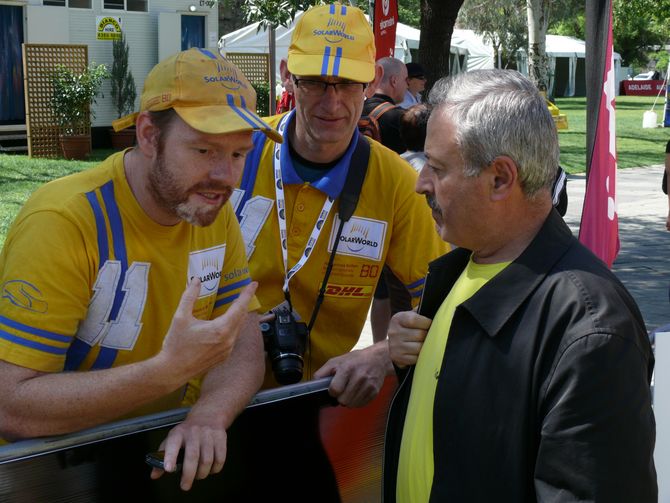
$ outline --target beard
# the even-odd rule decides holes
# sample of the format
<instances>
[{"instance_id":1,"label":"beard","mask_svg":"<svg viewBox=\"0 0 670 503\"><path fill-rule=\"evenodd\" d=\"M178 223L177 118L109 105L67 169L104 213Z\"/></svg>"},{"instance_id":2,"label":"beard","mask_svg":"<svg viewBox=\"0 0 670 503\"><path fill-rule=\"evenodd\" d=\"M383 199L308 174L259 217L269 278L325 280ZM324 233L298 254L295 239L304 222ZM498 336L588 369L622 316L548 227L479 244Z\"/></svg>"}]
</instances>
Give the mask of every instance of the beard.
<instances>
[{"instance_id":1,"label":"beard","mask_svg":"<svg viewBox=\"0 0 670 503\"><path fill-rule=\"evenodd\" d=\"M226 185L214 182L201 182L185 189L179 182L175 173L168 168L164 154L164 146L159 139L157 158L149 172L148 183L148 188L154 199L161 208L189 223L198 226L209 226L215 221L221 209L231 196L232 188ZM206 193L209 192L223 193L223 197L221 203L215 206L210 205L204 206L189 200L191 195L199 193Z\"/></svg>"}]
</instances>

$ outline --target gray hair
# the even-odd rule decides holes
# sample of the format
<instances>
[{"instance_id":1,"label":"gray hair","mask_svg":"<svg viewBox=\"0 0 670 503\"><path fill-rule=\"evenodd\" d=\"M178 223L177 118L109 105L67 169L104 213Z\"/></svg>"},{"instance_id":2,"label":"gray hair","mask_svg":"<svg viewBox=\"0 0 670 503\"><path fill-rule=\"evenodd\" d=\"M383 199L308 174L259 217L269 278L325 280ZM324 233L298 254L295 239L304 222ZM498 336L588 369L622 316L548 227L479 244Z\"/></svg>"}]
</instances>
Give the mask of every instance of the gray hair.
<instances>
[{"instance_id":1,"label":"gray hair","mask_svg":"<svg viewBox=\"0 0 670 503\"><path fill-rule=\"evenodd\" d=\"M383 75L380 84L388 84L392 76L398 76L402 75L403 70L407 70L406 69L405 63L400 60L396 58L390 57L385 57L378 60L377 63L382 67L383 71Z\"/></svg>"},{"instance_id":2,"label":"gray hair","mask_svg":"<svg viewBox=\"0 0 670 503\"><path fill-rule=\"evenodd\" d=\"M456 143L460 149L465 166L464 171L467 176L476 176L498 156L508 156L516 163L522 188L527 197L531 198L544 188L551 189L559 164L559 148L556 128L544 98L530 80L516 71L495 69L466 72L439 80L432 89L429 96L429 103L434 106L433 115L446 111L453 122L456 130Z\"/></svg>"}]
</instances>

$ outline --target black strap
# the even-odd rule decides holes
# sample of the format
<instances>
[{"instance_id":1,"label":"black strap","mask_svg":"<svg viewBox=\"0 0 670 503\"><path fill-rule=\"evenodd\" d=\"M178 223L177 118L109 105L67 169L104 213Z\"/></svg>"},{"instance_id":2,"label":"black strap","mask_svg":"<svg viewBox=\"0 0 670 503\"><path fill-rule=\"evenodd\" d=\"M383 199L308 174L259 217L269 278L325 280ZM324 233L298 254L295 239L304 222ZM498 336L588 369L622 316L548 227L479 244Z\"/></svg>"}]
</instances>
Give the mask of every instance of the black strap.
<instances>
[{"instance_id":1,"label":"black strap","mask_svg":"<svg viewBox=\"0 0 670 503\"><path fill-rule=\"evenodd\" d=\"M319 293L312 314L308 327L310 332L315 322L322 303L324 299L327 283L330 276L341 235L345 222L349 220L353 214L357 205L362 187L367 171L370 154L370 146L365 136L358 132L358 141L351 158L349 167L343 189L339 197L339 207L338 214L340 222L333 247Z\"/></svg>"}]
</instances>

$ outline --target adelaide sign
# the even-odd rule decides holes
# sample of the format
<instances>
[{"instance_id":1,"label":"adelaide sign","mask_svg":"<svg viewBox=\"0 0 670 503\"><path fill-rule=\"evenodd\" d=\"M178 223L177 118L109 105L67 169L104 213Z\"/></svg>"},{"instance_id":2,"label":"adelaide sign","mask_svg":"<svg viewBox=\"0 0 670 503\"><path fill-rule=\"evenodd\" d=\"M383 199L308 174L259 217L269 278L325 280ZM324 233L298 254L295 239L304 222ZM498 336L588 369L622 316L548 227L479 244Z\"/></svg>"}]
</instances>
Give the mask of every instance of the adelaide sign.
<instances>
[{"instance_id":1,"label":"adelaide sign","mask_svg":"<svg viewBox=\"0 0 670 503\"><path fill-rule=\"evenodd\" d=\"M632 95L655 96L662 92L664 83L664 80L623 80L622 82L624 95Z\"/></svg>"}]
</instances>

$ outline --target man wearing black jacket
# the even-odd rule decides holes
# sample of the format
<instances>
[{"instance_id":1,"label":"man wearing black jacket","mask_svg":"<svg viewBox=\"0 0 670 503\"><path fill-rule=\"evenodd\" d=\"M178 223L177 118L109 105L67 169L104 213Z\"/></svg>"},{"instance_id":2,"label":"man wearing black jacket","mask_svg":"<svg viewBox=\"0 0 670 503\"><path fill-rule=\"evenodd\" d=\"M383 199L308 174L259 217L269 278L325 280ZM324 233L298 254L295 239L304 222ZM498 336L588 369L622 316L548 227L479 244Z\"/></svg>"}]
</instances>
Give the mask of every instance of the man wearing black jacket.
<instances>
[{"instance_id":1,"label":"man wearing black jacket","mask_svg":"<svg viewBox=\"0 0 670 503\"><path fill-rule=\"evenodd\" d=\"M465 73L438 82L429 95L433 107L425 148L428 160L417 181L417 191L427 196L441 238L460 247L431 264L419 312L398 313L392 320L389 332L390 355L401 375L401 384L391 409L385 449L384 502L421 502L656 502L658 497L653 457L655 430L649 385L653 369L653 357L641 314L630 294L606 266L574 238L552 205L551 190L558 165L558 142L555 127L542 97L528 79L513 71L484 70Z\"/></svg>"}]
</instances>

